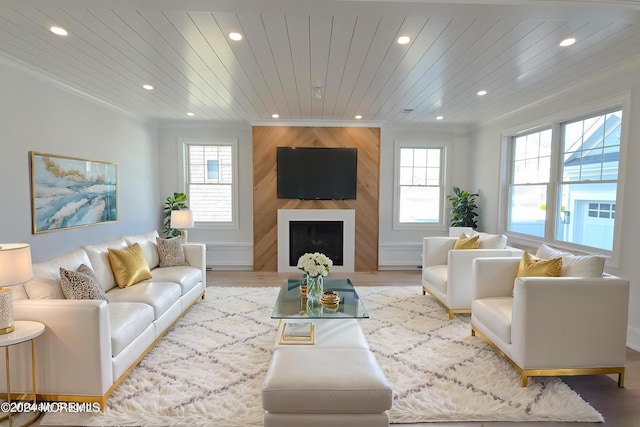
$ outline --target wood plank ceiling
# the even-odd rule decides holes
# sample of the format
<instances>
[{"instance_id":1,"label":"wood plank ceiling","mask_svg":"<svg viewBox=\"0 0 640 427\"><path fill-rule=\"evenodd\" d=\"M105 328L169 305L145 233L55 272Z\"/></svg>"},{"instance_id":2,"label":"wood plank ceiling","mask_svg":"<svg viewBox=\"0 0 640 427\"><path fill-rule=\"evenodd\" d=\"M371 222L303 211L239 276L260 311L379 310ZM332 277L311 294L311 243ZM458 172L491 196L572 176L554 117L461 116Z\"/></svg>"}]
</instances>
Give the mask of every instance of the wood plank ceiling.
<instances>
[{"instance_id":1,"label":"wood plank ceiling","mask_svg":"<svg viewBox=\"0 0 640 427\"><path fill-rule=\"evenodd\" d=\"M310 121L353 122L357 114L366 122L390 126L421 126L439 122L467 126L489 121L558 94L564 90L640 59L640 6L637 1L484 1L476 0L440 2L430 0L398 1L318 0L255 0L217 1L195 0L3 0L0 6L0 61L48 78L72 90L132 116L161 124L187 120L272 124ZM70 32L67 37L54 36L48 29L55 24ZM577 43L569 48L557 46L565 37L576 37ZM411 43L402 46L395 41L401 35L411 36ZM241 41L232 41L227 37L232 31L244 35ZM142 90L143 83L155 86L153 91ZM488 90L487 96L478 97L478 90ZM270 117L279 113L278 122Z\"/></svg>"}]
</instances>

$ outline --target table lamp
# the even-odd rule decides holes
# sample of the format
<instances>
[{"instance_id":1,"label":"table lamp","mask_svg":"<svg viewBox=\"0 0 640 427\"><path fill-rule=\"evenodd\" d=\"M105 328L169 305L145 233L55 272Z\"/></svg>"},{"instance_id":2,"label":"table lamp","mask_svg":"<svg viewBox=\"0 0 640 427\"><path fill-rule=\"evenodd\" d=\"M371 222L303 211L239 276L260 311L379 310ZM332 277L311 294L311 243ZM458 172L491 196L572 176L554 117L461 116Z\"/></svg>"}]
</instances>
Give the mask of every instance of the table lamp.
<instances>
[{"instance_id":1,"label":"table lamp","mask_svg":"<svg viewBox=\"0 0 640 427\"><path fill-rule=\"evenodd\" d=\"M187 233L185 229L192 228L194 227L193 212L190 210L172 210L171 213L171 217L170 221L172 229L179 229L181 237L182 243L187 243Z\"/></svg>"},{"instance_id":2,"label":"table lamp","mask_svg":"<svg viewBox=\"0 0 640 427\"><path fill-rule=\"evenodd\" d=\"M28 244L20 243L15 244L0 244L0 334L6 334L14 330L13 310L12 299L10 288L4 286L13 286L30 280L33 276L30 247Z\"/></svg>"}]
</instances>

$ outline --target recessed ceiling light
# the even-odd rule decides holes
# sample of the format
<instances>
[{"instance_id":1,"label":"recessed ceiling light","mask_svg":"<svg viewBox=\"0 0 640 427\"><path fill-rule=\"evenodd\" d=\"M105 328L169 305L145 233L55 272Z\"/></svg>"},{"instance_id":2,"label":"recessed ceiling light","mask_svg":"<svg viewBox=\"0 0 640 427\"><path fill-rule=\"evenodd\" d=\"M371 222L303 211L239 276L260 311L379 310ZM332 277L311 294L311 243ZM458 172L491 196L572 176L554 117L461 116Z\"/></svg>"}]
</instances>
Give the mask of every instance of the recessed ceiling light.
<instances>
[{"instance_id":1,"label":"recessed ceiling light","mask_svg":"<svg viewBox=\"0 0 640 427\"><path fill-rule=\"evenodd\" d=\"M397 39L397 43L402 45L410 43L411 39L409 36L401 36Z\"/></svg>"},{"instance_id":2,"label":"recessed ceiling light","mask_svg":"<svg viewBox=\"0 0 640 427\"><path fill-rule=\"evenodd\" d=\"M576 40L575 38L569 38L562 40L559 44L559 46L563 47L567 47L572 45L575 44Z\"/></svg>"},{"instance_id":3,"label":"recessed ceiling light","mask_svg":"<svg viewBox=\"0 0 640 427\"><path fill-rule=\"evenodd\" d=\"M65 28L54 26L53 25L50 29L51 32L57 35L63 36L67 36L68 34L67 30L63 29Z\"/></svg>"},{"instance_id":4,"label":"recessed ceiling light","mask_svg":"<svg viewBox=\"0 0 640 427\"><path fill-rule=\"evenodd\" d=\"M437 115L436 120L442 120L445 118L442 116L438 116Z\"/></svg>"},{"instance_id":5,"label":"recessed ceiling light","mask_svg":"<svg viewBox=\"0 0 640 427\"><path fill-rule=\"evenodd\" d=\"M243 36L239 33L235 32L231 32L230 34L229 32L229 37L231 40L238 41L242 40Z\"/></svg>"},{"instance_id":6,"label":"recessed ceiling light","mask_svg":"<svg viewBox=\"0 0 640 427\"><path fill-rule=\"evenodd\" d=\"M153 86L149 84L144 84L142 87L146 90L153 90Z\"/></svg>"},{"instance_id":7,"label":"recessed ceiling light","mask_svg":"<svg viewBox=\"0 0 640 427\"><path fill-rule=\"evenodd\" d=\"M187 115L188 116L192 117L196 115L192 112L188 112Z\"/></svg>"},{"instance_id":8,"label":"recessed ceiling light","mask_svg":"<svg viewBox=\"0 0 640 427\"><path fill-rule=\"evenodd\" d=\"M271 117L275 119L279 118L280 117L279 114L272 114L272 115Z\"/></svg>"},{"instance_id":9,"label":"recessed ceiling light","mask_svg":"<svg viewBox=\"0 0 640 427\"><path fill-rule=\"evenodd\" d=\"M477 92L478 97L479 96L483 96L487 94L488 92L485 90L481 90Z\"/></svg>"},{"instance_id":10,"label":"recessed ceiling light","mask_svg":"<svg viewBox=\"0 0 640 427\"><path fill-rule=\"evenodd\" d=\"M357 121L358 120L362 119L362 115L357 115L354 117Z\"/></svg>"}]
</instances>

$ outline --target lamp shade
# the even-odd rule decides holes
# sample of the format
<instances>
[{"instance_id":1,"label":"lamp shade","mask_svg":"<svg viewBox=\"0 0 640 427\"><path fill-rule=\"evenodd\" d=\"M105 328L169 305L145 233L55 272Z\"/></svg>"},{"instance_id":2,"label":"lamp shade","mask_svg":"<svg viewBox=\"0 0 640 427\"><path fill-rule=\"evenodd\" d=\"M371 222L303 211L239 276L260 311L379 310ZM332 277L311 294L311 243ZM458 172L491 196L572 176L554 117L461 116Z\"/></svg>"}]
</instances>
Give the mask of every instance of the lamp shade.
<instances>
[{"instance_id":1,"label":"lamp shade","mask_svg":"<svg viewBox=\"0 0 640 427\"><path fill-rule=\"evenodd\" d=\"M19 284L30 280L33 276L30 247L28 244L19 243L17 244L0 244L0 286L10 286ZM10 333L14 330L13 309L11 292L9 288L0 287L0 334Z\"/></svg>"},{"instance_id":2,"label":"lamp shade","mask_svg":"<svg viewBox=\"0 0 640 427\"><path fill-rule=\"evenodd\" d=\"M28 244L20 243L15 244L0 244L0 286L10 286L26 282L33 277L30 247Z\"/></svg>"},{"instance_id":3,"label":"lamp shade","mask_svg":"<svg viewBox=\"0 0 640 427\"><path fill-rule=\"evenodd\" d=\"M190 210L173 210L171 213L171 228L176 229L194 228L193 212Z\"/></svg>"}]
</instances>

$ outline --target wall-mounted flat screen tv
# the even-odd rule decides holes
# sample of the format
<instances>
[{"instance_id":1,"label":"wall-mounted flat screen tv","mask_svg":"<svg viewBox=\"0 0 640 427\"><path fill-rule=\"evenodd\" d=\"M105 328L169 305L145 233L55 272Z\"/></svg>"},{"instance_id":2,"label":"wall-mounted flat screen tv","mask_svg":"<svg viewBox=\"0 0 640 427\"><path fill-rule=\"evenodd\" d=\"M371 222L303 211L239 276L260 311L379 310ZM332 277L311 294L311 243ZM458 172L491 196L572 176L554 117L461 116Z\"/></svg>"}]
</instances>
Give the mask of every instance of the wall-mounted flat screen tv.
<instances>
[{"instance_id":1,"label":"wall-mounted flat screen tv","mask_svg":"<svg viewBox=\"0 0 640 427\"><path fill-rule=\"evenodd\" d=\"M299 147L277 147L277 197L281 199L324 200L341 200L356 199L357 177L357 148L321 148Z\"/></svg>"}]
</instances>

